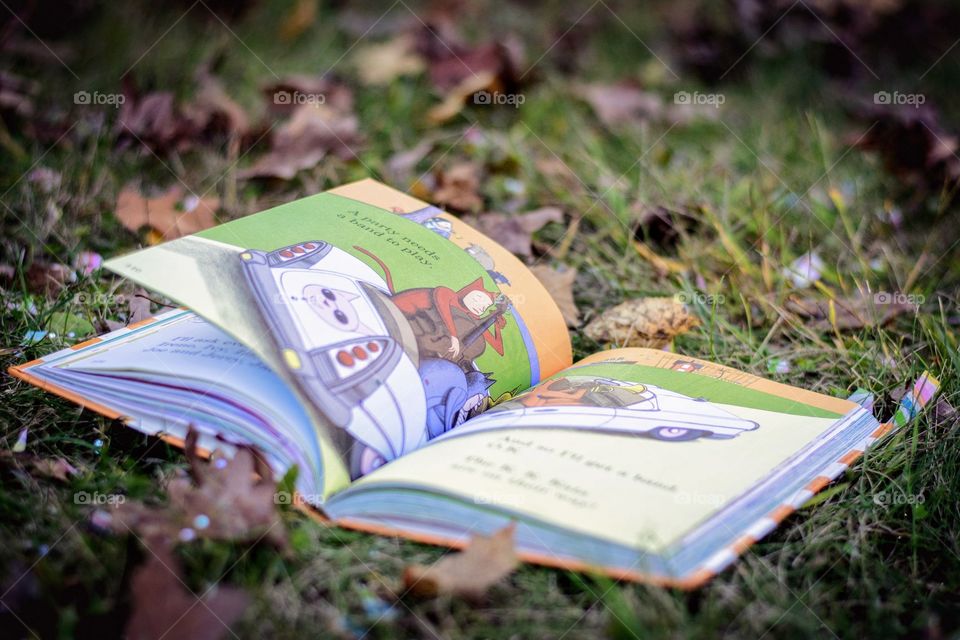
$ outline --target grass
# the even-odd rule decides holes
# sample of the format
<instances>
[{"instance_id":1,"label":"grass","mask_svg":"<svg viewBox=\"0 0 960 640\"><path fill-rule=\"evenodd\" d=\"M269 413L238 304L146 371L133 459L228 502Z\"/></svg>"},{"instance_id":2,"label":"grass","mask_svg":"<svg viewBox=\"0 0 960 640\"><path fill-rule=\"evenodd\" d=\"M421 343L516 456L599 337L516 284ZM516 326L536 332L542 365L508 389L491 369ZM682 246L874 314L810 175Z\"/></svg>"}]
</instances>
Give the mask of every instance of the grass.
<instances>
[{"instance_id":1,"label":"grass","mask_svg":"<svg viewBox=\"0 0 960 640\"><path fill-rule=\"evenodd\" d=\"M382 91L358 87L355 106L368 142L354 162L327 161L288 185L233 184L227 147L212 144L180 156L114 149L109 131L113 111L73 108L74 90L116 91L120 75L145 51L133 74L142 87L191 93L191 72L203 59L222 58L217 72L237 99L254 111L260 84L280 74L326 70L353 41L326 9L311 32L291 44L276 38L284 6L261 2L227 28L199 4L161 38L185 7L154 13L133 6L93 10L71 35L70 71L55 63L33 67L45 109L77 113L76 128L57 145L39 144L14 127L0 167L3 230L0 261L16 268L16 278L3 292L1 366L36 358L66 343L50 339L19 349L26 331L48 327L52 314L67 312L92 323L124 319L125 307L110 296L130 289L106 273L77 280L52 300L29 292L24 270L36 260L70 263L79 249L114 255L139 243L110 214L119 188L133 178L166 187L180 179L196 191L240 189L225 213L232 217L381 171L391 155L436 134L438 145L417 169L471 158L495 168L483 188L490 210L507 206L511 179L524 186L524 208L556 203L581 222L574 233L554 224L536 236L541 246L565 247L561 261L578 269L575 295L586 320L628 296L696 291L714 297L698 308L704 325L677 340L676 350L836 396L862 386L878 394L881 418L895 408L889 392L928 369L942 380L944 397L952 401L960 390L960 357L955 329L960 260L953 245L956 210L933 193L908 212L902 230L887 222L901 187L873 159L848 145L867 125L846 116L843 91L798 55L746 59L733 80L708 90L677 68L678 79L663 71L639 38L660 52L666 43L652 13L615 7L634 34L598 7L591 46L576 54L572 78L560 70L560 51L539 62L520 109L473 107L441 130L424 123L423 114L436 100L425 77L398 80ZM294 547L289 558L267 548L206 542L182 548L189 585L199 589L221 580L250 589L256 602L233 631L240 637L354 636L417 637L610 637L942 637L960 630L960 431L926 416L881 443L827 490L705 587L691 594L525 565L477 606L443 598L427 602L404 599L383 611L406 563L436 560L441 549L325 527L291 512L285 515ZM4 376L0 428L7 447L29 426L29 452L46 457L63 456L83 471L66 484L7 467L0 476L0 582L17 619L1 608L2 625L14 636L68 637L118 635L129 610L128 576L143 552L129 540L98 535L85 524L90 509L73 501L76 491L162 498L162 479L185 464L182 453ZM781 309L789 286L781 269L814 248L828 265L817 295L849 295L859 288L925 296L921 309L884 327L848 332L817 330ZM650 77L652 89L669 100L675 90L721 91L727 100L715 119L680 125L653 121L608 130L572 92L573 80L614 80L626 75ZM691 275L662 277L633 249L639 202L688 213L695 222L674 246L651 246L689 266ZM540 14L510 4L470 23L480 38L508 27L521 34L532 62L555 38ZM63 182L47 196L23 175L40 165L60 172ZM949 59L923 88L929 99L949 95ZM881 70L892 88L916 76L913 70ZM577 356L600 348L574 330ZM561 159L568 176L545 173L542 163ZM484 135L466 142L460 134L473 121ZM784 357L792 364L787 373L768 373ZM563 15L559 4L545 8L548 16ZM348 60L335 68L349 80Z\"/></svg>"}]
</instances>

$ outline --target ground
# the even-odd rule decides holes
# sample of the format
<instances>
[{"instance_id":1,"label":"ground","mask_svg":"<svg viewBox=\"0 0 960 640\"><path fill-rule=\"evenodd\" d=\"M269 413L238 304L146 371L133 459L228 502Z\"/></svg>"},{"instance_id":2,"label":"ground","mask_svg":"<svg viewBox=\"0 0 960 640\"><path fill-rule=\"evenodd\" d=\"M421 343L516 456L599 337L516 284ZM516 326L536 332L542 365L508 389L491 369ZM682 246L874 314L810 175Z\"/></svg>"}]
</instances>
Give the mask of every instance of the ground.
<instances>
[{"instance_id":1,"label":"ground","mask_svg":"<svg viewBox=\"0 0 960 640\"><path fill-rule=\"evenodd\" d=\"M425 75L397 78L385 87L359 86L342 56L359 38L344 26L347 9L323 7L306 34L289 41L278 37L290 5L264 1L223 19L220 4L176 3L159 12L132 4L80 13L54 40L55 61L15 70L40 84L37 109L68 114L76 128L62 137L37 135L21 123L3 132L1 262L16 272L4 284L0 364L5 368L69 344L52 337L24 346L25 336L69 312L99 328L105 320L123 321L128 309L113 296L125 286L107 272L81 277L50 297L35 292L27 268L40 261L71 264L80 250L112 256L146 241L120 224L112 214L119 190L133 179L160 187L178 183L220 196L228 219L355 179L388 176L387 160L429 136L436 145L416 166L415 178L469 159L485 167L480 189L486 211L560 205L567 224L551 224L536 235L539 262L577 268L574 295L585 321L626 298L687 292L702 323L676 340L675 350L839 397L862 387L876 393L881 419L896 407L891 394L926 369L938 377L948 402L960 391L956 296L960 273L956 241L957 212L948 187L922 193L853 144L873 126L849 109L853 93L913 88L946 108L957 54L911 68L864 61L867 81L838 80L814 62L808 49L748 55L719 84L706 85L670 54L658 12L600 2L578 9L507 4L479 9L463 30L479 41L513 31L525 45L529 73L520 86L523 105L470 106L442 126L427 123L423 114L441 100ZM960 435L956 423L926 415L877 446L825 491L705 587L689 593L524 565L478 604L394 597L404 565L437 559L441 549L327 527L285 510L293 550L284 557L267 546L206 542L180 547L189 586L200 591L220 581L249 589L255 604L231 630L238 637L600 637L943 637L960 629ZM90 507L75 500L78 491L162 499L162 479L187 464L181 452L13 379L3 377L0 428L7 450L29 426L28 452L46 458L62 457L82 472L63 482L4 463L0 484L0 576L3 626L15 637L117 635L130 608L129 574L144 552L131 540L97 533L88 524ZM255 113L261 84L291 73L318 74L331 67L353 88L363 141L353 157L326 160L286 182L237 181L235 165L248 166L261 151L206 143L188 151L118 148L111 128L116 112L110 105L77 109L75 91L117 91L126 71L143 91L162 88L189 97L195 67L211 59L231 96ZM787 313L782 304L793 285L782 269L811 250L824 260L823 277L805 295L850 297L860 290L912 297L921 304L881 326L841 330ZM714 114L688 122L653 116L609 127L576 94L576 82L612 82L630 76L671 105L677 91L724 97ZM672 242L637 224L655 206L689 217L691 224ZM685 266L683 273L661 273L633 247L636 237ZM52 195L40 195L29 173L43 166L61 175ZM400 0L370 37L421 10ZM556 37L583 15L587 44ZM600 349L577 328L572 331L577 356Z\"/></svg>"}]
</instances>

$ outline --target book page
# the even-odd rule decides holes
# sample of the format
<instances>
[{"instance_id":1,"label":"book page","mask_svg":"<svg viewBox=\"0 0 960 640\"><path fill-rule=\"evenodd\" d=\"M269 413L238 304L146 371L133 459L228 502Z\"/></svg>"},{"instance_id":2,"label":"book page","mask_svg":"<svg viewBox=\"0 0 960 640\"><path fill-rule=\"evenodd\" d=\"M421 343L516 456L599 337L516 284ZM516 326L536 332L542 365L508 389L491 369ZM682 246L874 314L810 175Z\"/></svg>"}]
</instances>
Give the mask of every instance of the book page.
<instances>
[{"instance_id":1,"label":"book page","mask_svg":"<svg viewBox=\"0 0 960 640\"><path fill-rule=\"evenodd\" d=\"M339 486L411 451L457 427L503 397L509 397L567 366L571 359L569 338L558 309L542 286L515 257L451 216L374 182L365 181L243 218L197 234L107 262L107 267L185 305L236 337L283 377L314 410L325 433L322 441L339 452L343 473L326 475L339 478Z\"/></svg>"},{"instance_id":2,"label":"book page","mask_svg":"<svg viewBox=\"0 0 960 640\"><path fill-rule=\"evenodd\" d=\"M770 382L729 368L653 350L628 349L597 354L484 413L425 448L387 466L355 484L347 493L392 486L416 487L454 495L478 505L488 505L607 540L658 552L830 431L842 416L857 405Z\"/></svg>"}]
</instances>

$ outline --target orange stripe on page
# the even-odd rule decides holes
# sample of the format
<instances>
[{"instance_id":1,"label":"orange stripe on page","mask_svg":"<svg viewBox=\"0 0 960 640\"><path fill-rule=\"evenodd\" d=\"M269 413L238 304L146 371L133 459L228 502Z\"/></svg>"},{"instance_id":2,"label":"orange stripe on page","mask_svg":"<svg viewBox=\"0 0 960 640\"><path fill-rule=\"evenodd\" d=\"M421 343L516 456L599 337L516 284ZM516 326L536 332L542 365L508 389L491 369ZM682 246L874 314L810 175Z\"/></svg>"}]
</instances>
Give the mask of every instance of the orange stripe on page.
<instances>
[{"instance_id":1,"label":"orange stripe on page","mask_svg":"<svg viewBox=\"0 0 960 640\"><path fill-rule=\"evenodd\" d=\"M822 489L831 482L830 478L823 476L818 476L806 485L805 489L813 493L817 493Z\"/></svg>"},{"instance_id":2,"label":"orange stripe on page","mask_svg":"<svg viewBox=\"0 0 960 640\"><path fill-rule=\"evenodd\" d=\"M126 329L133 329L141 327L156 321L156 317L149 317L131 324L127 325Z\"/></svg>"},{"instance_id":3,"label":"orange stripe on page","mask_svg":"<svg viewBox=\"0 0 960 640\"><path fill-rule=\"evenodd\" d=\"M885 435L891 431L894 427L893 423L884 423L879 426L870 436L874 438L879 438Z\"/></svg>"},{"instance_id":4,"label":"orange stripe on page","mask_svg":"<svg viewBox=\"0 0 960 640\"><path fill-rule=\"evenodd\" d=\"M863 451L854 449L846 454L837 461L840 463L849 466L853 464L863 453Z\"/></svg>"},{"instance_id":5,"label":"orange stripe on page","mask_svg":"<svg viewBox=\"0 0 960 640\"><path fill-rule=\"evenodd\" d=\"M98 337L95 337L90 339L72 346L69 348L72 350L78 350L91 345L98 343L102 341L102 339Z\"/></svg>"},{"instance_id":6,"label":"orange stripe on page","mask_svg":"<svg viewBox=\"0 0 960 640\"><path fill-rule=\"evenodd\" d=\"M745 552L748 548L754 544L757 540L752 536L748 535L744 535L731 545L730 549L734 554L738 556Z\"/></svg>"},{"instance_id":7,"label":"orange stripe on page","mask_svg":"<svg viewBox=\"0 0 960 640\"><path fill-rule=\"evenodd\" d=\"M791 505L782 505L772 511L768 517L776 523L779 524L786 518L792 514L796 510Z\"/></svg>"}]
</instances>

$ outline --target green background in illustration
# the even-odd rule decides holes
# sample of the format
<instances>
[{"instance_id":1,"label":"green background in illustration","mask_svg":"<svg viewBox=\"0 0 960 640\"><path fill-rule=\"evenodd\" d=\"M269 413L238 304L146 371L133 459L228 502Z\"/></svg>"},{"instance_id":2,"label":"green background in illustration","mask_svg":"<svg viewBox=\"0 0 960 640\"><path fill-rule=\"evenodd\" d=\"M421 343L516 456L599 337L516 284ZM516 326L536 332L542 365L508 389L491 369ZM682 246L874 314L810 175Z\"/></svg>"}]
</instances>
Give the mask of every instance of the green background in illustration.
<instances>
[{"instance_id":1,"label":"green background in illustration","mask_svg":"<svg viewBox=\"0 0 960 640\"><path fill-rule=\"evenodd\" d=\"M489 291L499 290L485 269L457 245L418 224L383 209L329 193L323 193L274 208L257 215L239 219L199 233L198 236L248 249L271 251L289 245L314 240L325 241L355 256L382 274L381 268L369 257L353 248L356 244L375 254L389 266L396 290L443 285L457 291L480 277ZM492 374L496 381L490 389L491 396L495 397L504 392L527 388L530 384L531 369L522 337L511 313L502 331L504 352L502 358L489 346L475 362L480 370Z\"/></svg>"},{"instance_id":2,"label":"green background in illustration","mask_svg":"<svg viewBox=\"0 0 960 640\"><path fill-rule=\"evenodd\" d=\"M713 402L777 412L799 416L830 418L838 418L842 415L800 402L791 400L712 377L662 368L622 363L585 365L566 370L566 375L587 376L650 384L694 398L701 397ZM563 373L553 377L563 377Z\"/></svg>"}]
</instances>

